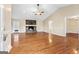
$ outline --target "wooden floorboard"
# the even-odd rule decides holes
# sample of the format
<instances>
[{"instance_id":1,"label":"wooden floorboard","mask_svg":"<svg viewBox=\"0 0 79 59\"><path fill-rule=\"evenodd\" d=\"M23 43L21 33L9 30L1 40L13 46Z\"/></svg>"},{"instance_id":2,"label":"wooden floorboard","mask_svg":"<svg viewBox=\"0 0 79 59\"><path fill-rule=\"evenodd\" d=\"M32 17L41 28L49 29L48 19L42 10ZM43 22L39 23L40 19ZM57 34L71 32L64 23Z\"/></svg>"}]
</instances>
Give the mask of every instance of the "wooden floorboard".
<instances>
[{"instance_id":1,"label":"wooden floorboard","mask_svg":"<svg viewBox=\"0 0 79 59\"><path fill-rule=\"evenodd\" d=\"M19 33L15 34L17 33L13 34L12 35L12 47L13 47L10 52L12 54L73 54L78 53L76 49L78 46L78 41L79 43L77 36L73 35L75 36L71 35L70 37L70 34L67 34L67 37L64 37L56 35L51 34L51 35L47 33L43 32L39 32L35 33L23 33L17 34Z\"/></svg>"}]
</instances>

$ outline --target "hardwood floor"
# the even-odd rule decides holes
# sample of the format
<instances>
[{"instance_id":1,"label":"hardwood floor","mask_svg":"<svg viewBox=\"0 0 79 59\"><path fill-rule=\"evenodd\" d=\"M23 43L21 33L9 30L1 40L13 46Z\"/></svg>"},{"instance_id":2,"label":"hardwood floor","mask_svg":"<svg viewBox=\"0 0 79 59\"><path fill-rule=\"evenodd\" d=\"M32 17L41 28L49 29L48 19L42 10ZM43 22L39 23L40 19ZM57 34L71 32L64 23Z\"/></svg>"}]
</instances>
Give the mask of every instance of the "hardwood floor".
<instances>
[{"instance_id":1,"label":"hardwood floor","mask_svg":"<svg viewBox=\"0 0 79 59\"><path fill-rule=\"evenodd\" d=\"M76 33L67 33L67 43L69 47L73 48L77 48L78 46L78 42L79 42L78 38L78 34Z\"/></svg>"},{"instance_id":2,"label":"hardwood floor","mask_svg":"<svg viewBox=\"0 0 79 59\"><path fill-rule=\"evenodd\" d=\"M38 32L36 33L26 33L16 34L12 34L12 45L13 47L10 52L12 54L73 54L78 53L76 49L77 48L77 44L75 44L79 41L74 39L76 39L76 37L74 37L74 38L68 35L69 36L65 37L49 34L44 32Z\"/></svg>"}]
</instances>

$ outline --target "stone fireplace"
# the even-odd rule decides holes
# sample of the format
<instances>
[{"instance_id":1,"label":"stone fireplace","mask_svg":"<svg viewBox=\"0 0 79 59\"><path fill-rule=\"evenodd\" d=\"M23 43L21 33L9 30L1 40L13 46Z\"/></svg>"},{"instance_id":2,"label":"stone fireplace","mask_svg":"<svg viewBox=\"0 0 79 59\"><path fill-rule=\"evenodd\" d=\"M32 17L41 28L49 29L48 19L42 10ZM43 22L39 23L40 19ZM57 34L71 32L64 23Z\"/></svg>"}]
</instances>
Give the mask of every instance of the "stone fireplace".
<instances>
[{"instance_id":1,"label":"stone fireplace","mask_svg":"<svg viewBox=\"0 0 79 59\"><path fill-rule=\"evenodd\" d=\"M37 31L36 28L36 20L26 20L26 32L36 32Z\"/></svg>"}]
</instances>

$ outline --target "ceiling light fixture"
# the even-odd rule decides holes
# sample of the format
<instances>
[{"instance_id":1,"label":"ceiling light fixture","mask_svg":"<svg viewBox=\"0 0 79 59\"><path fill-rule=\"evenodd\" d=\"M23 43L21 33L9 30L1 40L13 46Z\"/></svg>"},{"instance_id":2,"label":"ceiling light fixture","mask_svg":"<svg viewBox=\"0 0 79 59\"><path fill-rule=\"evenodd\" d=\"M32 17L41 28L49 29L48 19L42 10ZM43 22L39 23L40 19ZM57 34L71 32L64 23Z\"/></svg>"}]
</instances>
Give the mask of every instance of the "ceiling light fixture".
<instances>
[{"instance_id":1,"label":"ceiling light fixture","mask_svg":"<svg viewBox=\"0 0 79 59\"><path fill-rule=\"evenodd\" d=\"M37 10L34 12L32 12L36 15L42 15L44 12L40 7L39 3L38 5L37 3Z\"/></svg>"}]
</instances>

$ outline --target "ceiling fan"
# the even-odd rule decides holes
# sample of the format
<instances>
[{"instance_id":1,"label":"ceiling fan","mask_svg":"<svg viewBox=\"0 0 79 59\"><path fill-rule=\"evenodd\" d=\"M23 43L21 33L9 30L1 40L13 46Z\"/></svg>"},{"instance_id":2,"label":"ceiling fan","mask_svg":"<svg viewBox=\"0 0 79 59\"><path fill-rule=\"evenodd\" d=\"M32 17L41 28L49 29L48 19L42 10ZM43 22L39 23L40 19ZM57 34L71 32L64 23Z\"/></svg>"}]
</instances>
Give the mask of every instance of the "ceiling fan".
<instances>
[{"instance_id":1,"label":"ceiling fan","mask_svg":"<svg viewBox=\"0 0 79 59\"><path fill-rule=\"evenodd\" d=\"M34 12L32 12L36 15L42 15L44 12L40 7L39 3L38 5L37 3L37 10Z\"/></svg>"}]
</instances>

